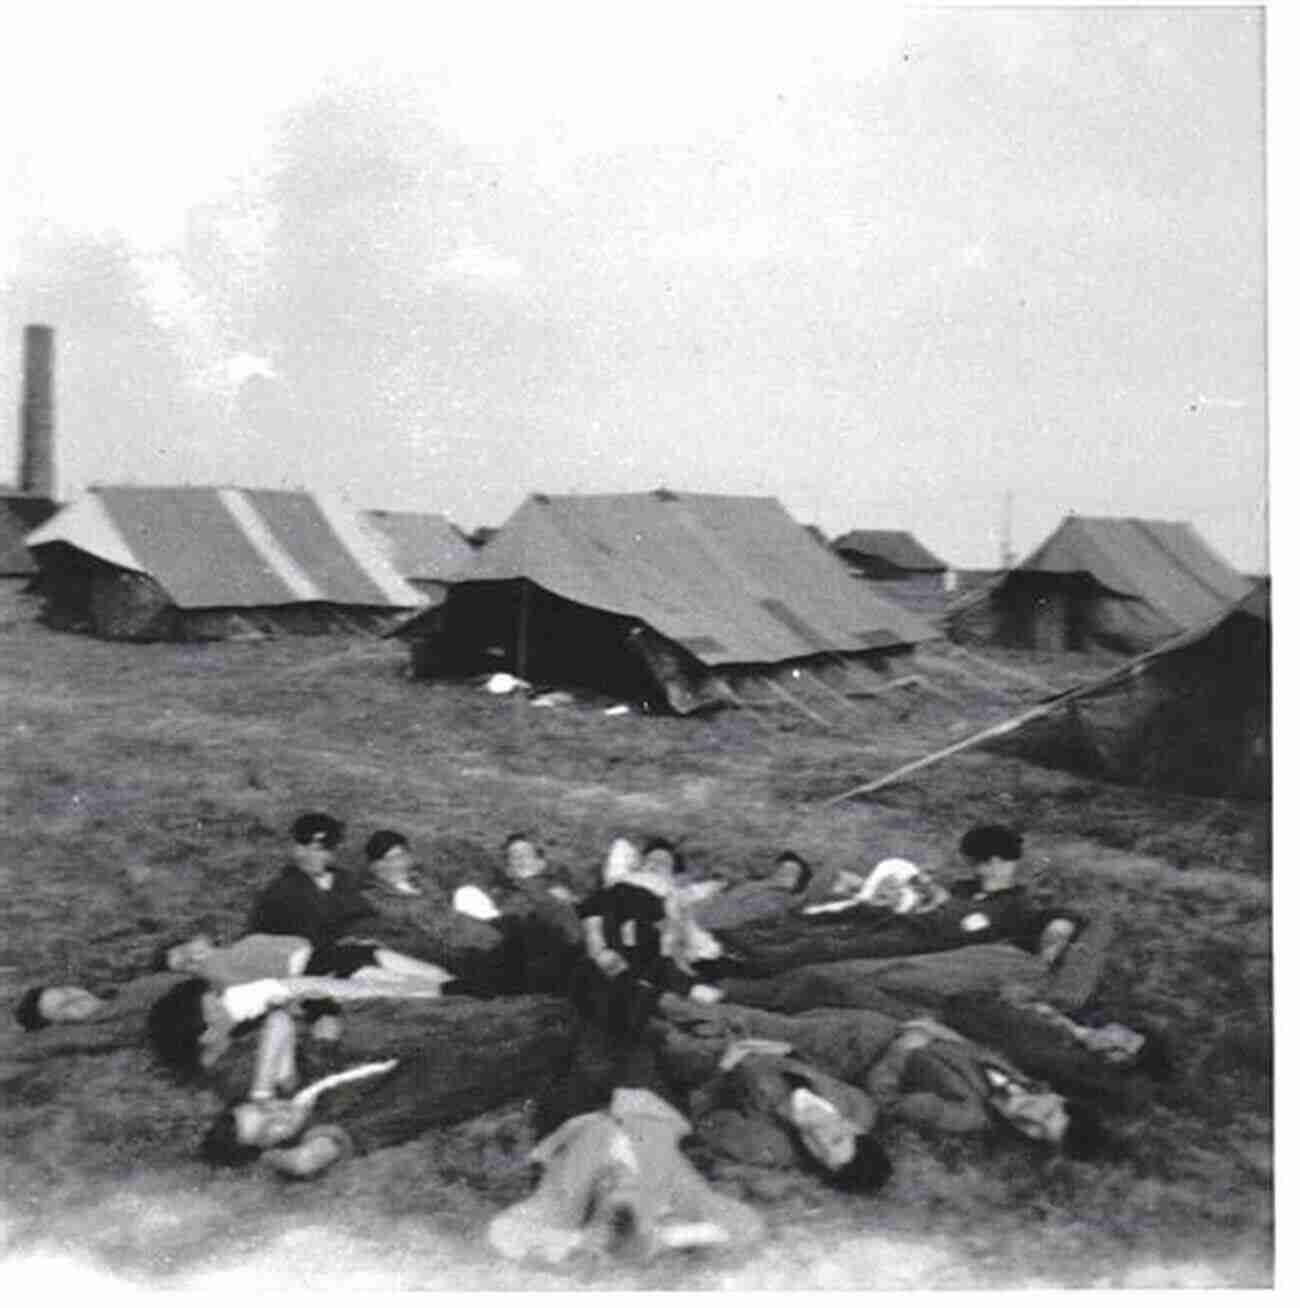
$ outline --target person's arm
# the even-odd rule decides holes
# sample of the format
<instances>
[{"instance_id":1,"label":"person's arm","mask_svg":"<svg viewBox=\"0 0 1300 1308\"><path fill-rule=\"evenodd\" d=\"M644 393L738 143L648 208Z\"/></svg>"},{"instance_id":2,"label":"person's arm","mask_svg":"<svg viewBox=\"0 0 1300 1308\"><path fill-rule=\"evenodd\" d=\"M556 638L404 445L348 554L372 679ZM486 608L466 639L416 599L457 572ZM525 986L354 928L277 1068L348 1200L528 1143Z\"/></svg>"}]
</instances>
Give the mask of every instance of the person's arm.
<instances>
[{"instance_id":1,"label":"person's arm","mask_svg":"<svg viewBox=\"0 0 1300 1308\"><path fill-rule=\"evenodd\" d=\"M947 1069L939 1059L928 1059L928 1069L943 1087L941 1092L932 1090L903 1089L902 1082L914 1059L926 1058L926 1049L933 1038L922 1030L906 1029L894 1042L868 1073L866 1090L877 1102L889 1106L891 1112L915 1125L956 1133L967 1133L980 1130L988 1125L987 1112L977 1091L963 1078Z\"/></svg>"},{"instance_id":2,"label":"person's arm","mask_svg":"<svg viewBox=\"0 0 1300 1308\"><path fill-rule=\"evenodd\" d=\"M600 891L582 903L577 910L580 918L585 952L588 958L608 977L614 977L627 970L628 964L619 952L609 946L604 929L603 899Z\"/></svg>"}]
</instances>

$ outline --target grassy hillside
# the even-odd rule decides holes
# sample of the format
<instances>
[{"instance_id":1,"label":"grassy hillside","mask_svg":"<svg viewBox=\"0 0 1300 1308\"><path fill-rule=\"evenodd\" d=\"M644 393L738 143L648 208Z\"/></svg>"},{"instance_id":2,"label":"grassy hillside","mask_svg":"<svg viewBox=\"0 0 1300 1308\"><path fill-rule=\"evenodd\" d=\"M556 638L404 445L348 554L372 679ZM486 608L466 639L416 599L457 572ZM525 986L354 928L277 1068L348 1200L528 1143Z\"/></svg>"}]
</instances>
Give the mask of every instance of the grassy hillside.
<instances>
[{"instance_id":1,"label":"grassy hillside","mask_svg":"<svg viewBox=\"0 0 1300 1308\"><path fill-rule=\"evenodd\" d=\"M395 826L413 835L429 875L445 879L483 866L505 831L530 827L573 866L591 864L617 832L680 839L695 871L740 877L789 844L818 862L855 867L893 853L941 867L964 826L983 818L1023 825L1034 875L1079 902L1117 905L1122 932L1100 1001L1165 1026L1182 1058L1181 1079L1143 1119L1126 1125L1129 1160L1097 1166L1045 1161L1019 1148L888 1133L898 1176L881 1197L849 1201L798 1177L762 1199L773 1220L773 1243L757 1260L691 1259L647 1272L594 1267L527 1273L497 1263L480 1239L487 1218L528 1189L526 1114L515 1107L338 1169L315 1184L294 1187L258 1175L214 1176L193 1161L199 1103L162 1079L144 1051L19 1067L15 1026L0 1034L2 1238L12 1273L83 1275L89 1267L148 1285L525 1288L847 1288L1268 1284L1272 1261L1270 852L1268 808L1111 788L977 752L960 755L864 802L827 807L822 801L953 737L957 708L860 706L851 731L826 732L795 714L727 715L700 722L605 716L592 707L538 709L468 687L411 683L397 645L312 639L191 647L126 647L41 629L16 606L0 618L0 740L4 753L0 878L7 911L0 958L5 1003L34 981L109 986L141 971L157 944L194 925L235 930L254 891L281 862L286 822L303 807L326 807L350 821L349 856L374 826Z\"/></svg>"}]
</instances>

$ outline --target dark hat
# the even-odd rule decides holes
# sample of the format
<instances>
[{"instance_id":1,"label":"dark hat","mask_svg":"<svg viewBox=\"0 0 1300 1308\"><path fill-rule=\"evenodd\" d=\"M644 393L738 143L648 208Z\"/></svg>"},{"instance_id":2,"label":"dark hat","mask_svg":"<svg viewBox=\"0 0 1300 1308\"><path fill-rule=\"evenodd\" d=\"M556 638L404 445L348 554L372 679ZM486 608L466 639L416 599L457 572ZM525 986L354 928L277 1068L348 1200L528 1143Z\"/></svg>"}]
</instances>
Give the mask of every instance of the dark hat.
<instances>
[{"instance_id":1,"label":"dark hat","mask_svg":"<svg viewBox=\"0 0 1300 1308\"><path fill-rule=\"evenodd\" d=\"M372 862L384 858L393 848L404 847L409 848L410 841L399 832L389 829L382 829L374 832L369 838L365 846L366 859Z\"/></svg>"},{"instance_id":2,"label":"dark hat","mask_svg":"<svg viewBox=\"0 0 1300 1308\"><path fill-rule=\"evenodd\" d=\"M293 840L298 844L312 844L318 837L326 848L336 848L341 841L345 828L343 823L325 812L309 812L301 815L294 821L290 829Z\"/></svg>"}]
</instances>

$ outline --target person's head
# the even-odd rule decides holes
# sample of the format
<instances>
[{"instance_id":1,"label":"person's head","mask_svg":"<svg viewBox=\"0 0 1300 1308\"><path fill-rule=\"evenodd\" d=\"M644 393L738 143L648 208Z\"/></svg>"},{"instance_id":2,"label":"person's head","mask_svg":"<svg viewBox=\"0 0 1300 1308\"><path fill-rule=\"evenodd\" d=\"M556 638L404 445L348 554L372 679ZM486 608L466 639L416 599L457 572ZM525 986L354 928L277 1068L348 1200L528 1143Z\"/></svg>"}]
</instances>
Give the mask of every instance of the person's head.
<instances>
[{"instance_id":1,"label":"person's head","mask_svg":"<svg viewBox=\"0 0 1300 1308\"><path fill-rule=\"evenodd\" d=\"M677 847L670 841L662 837L653 837L646 841L642 848L641 861L642 869L665 879L675 879L684 871L685 861Z\"/></svg>"},{"instance_id":2,"label":"person's head","mask_svg":"<svg viewBox=\"0 0 1300 1308\"><path fill-rule=\"evenodd\" d=\"M1069 1110L1063 1096L1042 1086L1014 1078L998 1068L986 1067L985 1072L990 1085L990 1106L1007 1125L1029 1139L1060 1146L1070 1122Z\"/></svg>"},{"instance_id":3,"label":"person's head","mask_svg":"<svg viewBox=\"0 0 1300 1308\"><path fill-rule=\"evenodd\" d=\"M327 813L309 812L301 815L291 824L290 833L293 842L292 853L293 862L300 870L312 876L321 876L328 872L344 833L344 824Z\"/></svg>"},{"instance_id":4,"label":"person's head","mask_svg":"<svg viewBox=\"0 0 1300 1308\"><path fill-rule=\"evenodd\" d=\"M838 1168L823 1171L823 1178L836 1189L850 1193L872 1193L882 1188L892 1176L893 1170L892 1163L880 1142L870 1135L862 1135L857 1138L852 1155Z\"/></svg>"},{"instance_id":5,"label":"person's head","mask_svg":"<svg viewBox=\"0 0 1300 1308\"><path fill-rule=\"evenodd\" d=\"M414 889L411 882L411 875L415 868L415 861L408 839L399 832L385 829L375 831L367 840L364 851L370 873L380 883L394 890L409 893Z\"/></svg>"},{"instance_id":6,"label":"person's head","mask_svg":"<svg viewBox=\"0 0 1300 1308\"><path fill-rule=\"evenodd\" d=\"M14 1011L15 1018L24 1029L32 1031L51 1025L85 1021L103 1006L103 1001L81 987L69 986L32 987L24 993Z\"/></svg>"},{"instance_id":7,"label":"person's head","mask_svg":"<svg viewBox=\"0 0 1300 1308\"><path fill-rule=\"evenodd\" d=\"M961 854L986 890L1009 888L1015 882L1017 867L1023 853L1023 840L1018 832L1000 824L986 824L971 828L962 837L959 848Z\"/></svg>"},{"instance_id":8,"label":"person's head","mask_svg":"<svg viewBox=\"0 0 1300 1308\"><path fill-rule=\"evenodd\" d=\"M1068 1122L1060 1142L1060 1148L1065 1157L1078 1161L1094 1161L1117 1158L1121 1151L1117 1140L1105 1127L1100 1116L1092 1106L1076 1100L1067 1100L1066 1107Z\"/></svg>"},{"instance_id":9,"label":"person's head","mask_svg":"<svg viewBox=\"0 0 1300 1308\"><path fill-rule=\"evenodd\" d=\"M800 855L790 850L785 850L777 858L773 879L778 886L792 894L800 894L806 889L812 878L812 869Z\"/></svg>"},{"instance_id":10,"label":"person's head","mask_svg":"<svg viewBox=\"0 0 1300 1308\"><path fill-rule=\"evenodd\" d=\"M310 1115L310 1109L294 1100L247 1100L223 1111L212 1123L205 1135L200 1147L202 1157L212 1165L241 1166L253 1161L265 1150L285 1144L300 1134Z\"/></svg>"},{"instance_id":11,"label":"person's head","mask_svg":"<svg viewBox=\"0 0 1300 1308\"><path fill-rule=\"evenodd\" d=\"M157 972L168 971L184 973L196 973L217 948L215 941L207 932L200 933L164 943L154 954L153 970Z\"/></svg>"},{"instance_id":12,"label":"person's head","mask_svg":"<svg viewBox=\"0 0 1300 1308\"><path fill-rule=\"evenodd\" d=\"M540 874L545 868L546 862L542 846L525 832L512 832L505 839L502 846L506 875L512 882L522 882Z\"/></svg>"},{"instance_id":13,"label":"person's head","mask_svg":"<svg viewBox=\"0 0 1300 1308\"><path fill-rule=\"evenodd\" d=\"M181 1076L193 1075L214 1064L229 1045L234 1023L216 991L201 977L191 977L165 993L150 1009L146 1024L150 1044L161 1061L171 1070Z\"/></svg>"}]
</instances>

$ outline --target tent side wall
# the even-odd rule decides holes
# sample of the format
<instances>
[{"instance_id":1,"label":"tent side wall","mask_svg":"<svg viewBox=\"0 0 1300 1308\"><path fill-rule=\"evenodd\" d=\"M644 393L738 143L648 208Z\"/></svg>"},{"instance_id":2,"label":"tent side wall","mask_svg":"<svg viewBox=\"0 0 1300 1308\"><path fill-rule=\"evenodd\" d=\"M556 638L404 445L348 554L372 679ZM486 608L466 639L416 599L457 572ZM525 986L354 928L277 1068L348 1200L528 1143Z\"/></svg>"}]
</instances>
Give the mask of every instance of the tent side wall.
<instances>
[{"instance_id":1,"label":"tent side wall","mask_svg":"<svg viewBox=\"0 0 1300 1308\"><path fill-rule=\"evenodd\" d=\"M112 565L61 542L36 548L40 571L34 588L41 601L43 620L58 628L85 632L105 639L138 642L246 639L279 634L304 634L382 632L393 623L393 610L306 603L290 605L179 609L153 578Z\"/></svg>"},{"instance_id":2,"label":"tent side wall","mask_svg":"<svg viewBox=\"0 0 1300 1308\"><path fill-rule=\"evenodd\" d=\"M1076 700L1064 713L1043 718L989 748L1039 763L1111 781L1185 793L1265 799L1271 795L1271 662L1267 624L1237 614L1198 642L1152 660L1136 675L1095 695Z\"/></svg>"},{"instance_id":3,"label":"tent side wall","mask_svg":"<svg viewBox=\"0 0 1300 1308\"><path fill-rule=\"evenodd\" d=\"M661 704L667 699L661 678L671 675L658 641L651 648L650 661L659 660L659 676L652 671L645 654L631 634L640 626L633 619L574 603L523 580L456 583L439 609L424 615L409 634L412 675L421 678L462 677L500 670L512 671L536 686L555 685L584 689L639 703ZM694 663L683 651L680 660Z\"/></svg>"},{"instance_id":4,"label":"tent side wall","mask_svg":"<svg viewBox=\"0 0 1300 1308\"><path fill-rule=\"evenodd\" d=\"M1099 650L1134 655L1175 635L1177 631L1153 612L1145 602L1114 594L1098 586L1088 574L1060 574L1013 571L990 593L991 621L983 626L997 643L1009 647L1054 652ZM962 630L973 635L980 629L974 621L967 621Z\"/></svg>"}]
</instances>

